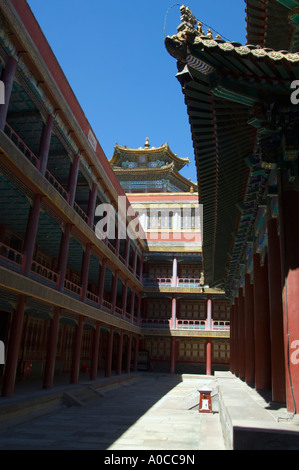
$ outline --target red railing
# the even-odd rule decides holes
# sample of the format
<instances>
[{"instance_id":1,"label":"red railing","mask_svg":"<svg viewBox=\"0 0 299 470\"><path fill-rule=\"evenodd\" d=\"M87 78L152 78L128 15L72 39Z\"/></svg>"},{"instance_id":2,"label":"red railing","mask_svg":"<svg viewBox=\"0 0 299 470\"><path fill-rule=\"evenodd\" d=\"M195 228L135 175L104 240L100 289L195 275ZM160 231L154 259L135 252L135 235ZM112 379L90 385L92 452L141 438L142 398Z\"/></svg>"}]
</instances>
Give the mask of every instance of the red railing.
<instances>
[{"instance_id":1,"label":"red railing","mask_svg":"<svg viewBox=\"0 0 299 470\"><path fill-rule=\"evenodd\" d=\"M95 294L89 291L87 291L86 294L86 298L91 301L97 304L99 303L99 297Z\"/></svg>"},{"instance_id":2,"label":"red railing","mask_svg":"<svg viewBox=\"0 0 299 470\"><path fill-rule=\"evenodd\" d=\"M12 128L6 122L5 128L5 132L8 136L13 142L33 165L38 168L39 164L39 160L35 155L27 146Z\"/></svg>"},{"instance_id":3,"label":"red railing","mask_svg":"<svg viewBox=\"0 0 299 470\"><path fill-rule=\"evenodd\" d=\"M83 220L88 224L89 220L89 218L86 214L76 202L74 202L74 209Z\"/></svg>"},{"instance_id":4,"label":"red railing","mask_svg":"<svg viewBox=\"0 0 299 470\"><path fill-rule=\"evenodd\" d=\"M105 308L110 311L112 310L112 304L109 302L105 300L103 300L102 305L103 308Z\"/></svg>"},{"instance_id":5,"label":"red railing","mask_svg":"<svg viewBox=\"0 0 299 470\"><path fill-rule=\"evenodd\" d=\"M46 170L45 176L46 178L55 189L68 201L69 199L69 194L48 170Z\"/></svg>"},{"instance_id":6,"label":"red railing","mask_svg":"<svg viewBox=\"0 0 299 470\"><path fill-rule=\"evenodd\" d=\"M123 310L120 308L116 306L115 307L115 313L121 316L123 316Z\"/></svg>"},{"instance_id":7,"label":"red railing","mask_svg":"<svg viewBox=\"0 0 299 470\"><path fill-rule=\"evenodd\" d=\"M81 297L82 291L82 287L77 285L74 283L66 279L65 278L64 285L65 290L66 290L77 295Z\"/></svg>"},{"instance_id":8,"label":"red railing","mask_svg":"<svg viewBox=\"0 0 299 470\"><path fill-rule=\"evenodd\" d=\"M6 260L19 270L20 270L24 262L25 256L21 253L14 249L8 246L1 242L0 245L0 257L4 260Z\"/></svg>"},{"instance_id":9,"label":"red railing","mask_svg":"<svg viewBox=\"0 0 299 470\"><path fill-rule=\"evenodd\" d=\"M37 262L38 261L33 260L31 267L31 272L38 275L39 276L48 281L55 283L55 285L57 285L60 277L59 274L44 266Z\"/></svg>"}]
</instances>

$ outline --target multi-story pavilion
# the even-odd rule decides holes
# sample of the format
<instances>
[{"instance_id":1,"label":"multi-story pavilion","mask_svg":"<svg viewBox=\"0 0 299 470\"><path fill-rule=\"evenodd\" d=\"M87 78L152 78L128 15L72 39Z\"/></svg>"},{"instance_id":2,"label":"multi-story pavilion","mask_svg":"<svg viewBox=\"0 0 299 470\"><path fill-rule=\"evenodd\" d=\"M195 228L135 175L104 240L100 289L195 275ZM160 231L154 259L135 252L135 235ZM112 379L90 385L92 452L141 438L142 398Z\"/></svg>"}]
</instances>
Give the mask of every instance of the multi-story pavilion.
<instances>
[{"instance_id":1,"label":"multi-story pavilion","mask_svg":"<svg viewBox=\"0 0 299 470\"><path fill-rule=\"evenodd\" d=\"M63 374L73 383L78 383L79 372L88 371L90 378L95 379L99 371L108 376L113 372L137 370L138 343L142 333L140 315L140 301L143 290L141 275L145 241L140 238L132 238L129 233L111 240L99 238L94 231L99 220L95 215L96 207L104 203L117 208L119 196L126 198L83 112L26 1L17 0L0 2L0 66L1 80L5 88L5 102L0 108L0 338L5 347L6 363L0 367L3 396L11 396L14 391L15 381L26 377L38 378L45 388L51 388L56 376ZM125 227L130 223L130 217L125 217Z\"/></svg>"},{"instance_id":2,"label":"multi-story pavilion","mask_svg":"<svg viewBox=\"0 0 299 470\"><path fill-rule=\"evenodd\" d=\"M166 38L166 46L170 54L177 59L178 69L177 77L182 87L190 120L199 178L199 200L203 207L203 254L205 279L208 284L224 289L231 301L231 371L248 383L254 383L257 390L272 390L272 401L286 402L289 412L299 413L299 371L298 367L299 339L299 263L298 240L299 236L298 129L298 93L294 94L299 76L298 33L298 1L271 0L258 2L247 0L247 45L226 41L217 35L214 39L210 30L206 35L200 23L185 6L181 7L181 24L176 35Z\"/></svg>"},{"instance_id":3,"label":"multi-story pavilion","mask_svg":"<svg viewBox=\"0 0 299 470\"><path fill-rule=\"evenodd\" d=\"M229 324L230 316L229 303L221 289L211 289L205 284L202 269L201 210L198 200L197 184L183 177L179 172L190 160L179 157L171 151L168 144L152 148L147 137L144 147L133 149L116 145L113 156L110 162L138 218L146 239L147 250L144 254L143 275L144 292L143 297L142 320L144 337L142 346L155 370L169 370L169 361L171 373L189 371L211 374L214 367L227 369L229 362Z\"/></svg>"},{"instance_id":4,"label":"multi-story pavilion","mask_svg":"<svg viewBox=\"0 0 299 470\"><path fill-rule=\"evenodd\" d=\"M228 366L229 353L228 348L227 300L220 290L204 292L200 284L201 252L198 228L186 227L188 233L196 232L195 245L184 250L180 243L170 246L173 240L164 239L158 250L140 227L137 236L134 227L135 211L118 213L119 201L125 202L125 207L149 202L136 193L126 196L125 192L133 186L122 188L102 149L38 24L25 0L13 0L0 3L0 82L5 90L4 104L0 104L0 343L5 348L5 365L0 365L1 395L7 397L14 393L16 381L34 378L38 387L51 388L58 377L65 376L72 385L78 383L80 373L94 381L99 374L109 376L138 370L139 350L148 350L150 360L175 373L178 363L202 364L210 373L213 363ZM141 194L156 204L156 188L152 186L151 169L158 171L166 204L185 203L194 210L198 205L197 186L181 176L178 171L188 162L174 155L167 145L160 149L159 161L166 164L157 166L157 153L146 172L149 183ZM112 235L103 236L103 225L97 207L112 207L116 214ZM177 214L172 212L173 233L181 231ZM156 282L166 274L172 278L171 284ZM156 281L151 285L151 273ZM156 230L159 237L163 229Z\"/></svg>"}]
</instances>

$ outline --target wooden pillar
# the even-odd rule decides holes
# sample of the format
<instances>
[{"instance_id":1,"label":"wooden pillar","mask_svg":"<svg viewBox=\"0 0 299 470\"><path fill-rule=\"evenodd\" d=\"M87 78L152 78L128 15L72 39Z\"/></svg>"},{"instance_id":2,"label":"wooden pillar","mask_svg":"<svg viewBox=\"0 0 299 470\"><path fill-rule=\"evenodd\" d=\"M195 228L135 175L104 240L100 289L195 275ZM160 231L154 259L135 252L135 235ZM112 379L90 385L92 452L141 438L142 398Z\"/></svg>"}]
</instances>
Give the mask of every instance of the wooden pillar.
<instances>
[{"instance_id":1,"label":"wooden pillar","mask_svg":"<svg viewBox=\"0 0 299 470\"><path fill-rule=\"evenodd\" d=\"M237 377L239 373L239 349L238 330L238 299L236 296L235 300L234 311L234 343L235 349L234 353L235 361L234 373Z\"/></svg>"},{"instance_id":2,"label":"wooden pillar","mask_svg":"<svg viewBox=\"0 0 299 470\"><path fill-rule=\"evenodd\" d=\"M173 260L173 264L172 281L172 286L175 287L177 286L178 280L178 261L177 256L174 256Z\"/></svg>"},{"instance_id":3,"label":"wooden pillar","mask_svg":"<svg viewBox=\"0 0 299 470\"><path fill-rule=\"evenodd\" d=\"M123 330L121 330L119 338L117 356L116 371L116 375L120 375L122 370L122 366L123 348L123 338L124 334Z\"/></svg>"},{"instance_id":4,"label":"wooden pillar","mask_svg":"<svg viewBox=\"0 0 299 470\"><path fill-rule=\"evenodd\" d=\"M172 299L172 310L171 327L172 329L176 329L176 320L177 302L177 298L176 294L173 294Z\"/></svg>"},{"instance_id":5,"label":"wooden pillar","mask_svg":"<svg viewBox=\"0 0 299 470\"><path fill-rule=\"evenodd\" d=\"M261 266L261 257L259 253L253 254L254 278L254 320L255 326L254 330L255 334L255 386L257 390L271 390L271 356L270 333L269 297L268 292L268 276L267 257L265 257L264 266Z\"/></svg>"},{"instance_id":6,"label":"wooden pillar","mask_svg":"<svg viewBox=\"0 0 299 470\"><path fill-rule=\"evenodd\" d=\"M127 306L127 296L128 286L126 281L124 281L122 291L122 305L123 317L125 318Z\"/></svg>"},{"instance_id":7,"label":"wooden pillar","mask_svg":"<svg viewBox=\"0 0 299 470\"><path fill-rule=\"evenodd\" d=\"M238 326L239 346L238 350L239 358L239 378L244 380L245 376L245 337L244 314L244 301L243 290L241 287L239 290L238 318Z\"/></svg>"},{"instance_id":8,"label":"wooden pillar","mask_svg":"<svg viewBox=\"0 0 299 470\"><path fill-rule=\"evenodd\" d=\"M134 364L133 371L136 372L138 371L138 359L139 351L140 337L138 336L136 336L135 351L134 360Z\"/></svg>"},{"instance_id":9,"label":"wooden pillar","mask_svg":"<svg viewBox=\"0 0 299 470\"><path fill-rule=\"evenodd\" d=\"M55 368L55 363L57 348L58 334L59 330L60 308L58 307L54 307L53 316L50 325L49 337L48 341L46 362L45 369L43 384L43 389L52 389L53 385L54 374Z\"/></svg>"},{"instance_id":10,"label":"wooden pillar","mask_svg":"<svg viewBox=\"0 0 299 470\"><path fill-rule=\"evenodd\" d=\"M18 304L13 316L8 350L4 374L2 390L2 396L7 397L11 397L14 392L15 383L18 361L20 347L23 329L26 296L20 295L18 299Z\"/></svg>"},{"instance_id":11,"label":"wooden pillar","mask_svg":"<svg viewBox=\"0 0 299 470\"><path fill-rule=\"evenodd\" d=\"M212 330L212 300L211 295L208 295L207 304L207 330L210 331Z\"/></svg>"},{"instance_id":12,"label":"wooden pillar","mask_svg":"<svg viewBox=\"0 0 299 470\"><path fill-rule=\"evenodd\" d=\"M75 200L77 182L78 174L79 170L80 158L79 154L76 154L73 159L73 160L72 164L70 168L68 185L69 201L70 206L73 207Z\"/></svg>"},{"instance_id":13,"label":"wooden pillar","mask_svg":"<svg viewBox=\"0 0 299 470\"><path fill-rule=\"evenodd\" d=\"M88 224L90 228L93 228L94 222L95 211L96 207L97 193L97 183L93 183L92 189L90 193L89 201L88 206Z\"/></svg>"},{"instance_id":14,"label":"wooden pillar","mask_svg":"<svg viewBox=\"0 0 299 470\"><path fill-rule=\"evenodd\" d=\"M112 313L114 313L116 304L117 296L118 277L118 272L117 269L114 273L112 285Z\"/></svg>"},{"instance_id":15,"label":"wooden pillar","mask_svg":"<svg viewBox=\"0 0 299 470\"><path fill-rule=\"evenodd\" d=\"M269 288L270 327L271 331L271 351L272 373L272 401L286 403L286 398L285 363L284 344L283 317L282 292L281 270L280 249L280 243L277 228L277 220L273 218L267 221L268 243L268 266Z\"/></svg>"},{"instance_id":16,"label":"wooden pillar","mask_svg":"<svg viewBox=\"0 0 299 470\"><path fill-rule=\"evenodd\" d=\"M234 372L235 364L234 349L235 351L234 338L234 305L231 305L230 312L230 370L233 374Z\"/></svg>"},{"instance_id":17,"label":"wooden pillar","mask_svg":"<svg viewBox=\"0 0 299 470\"><path fill-rule=\"evenodd\" d=\"M245 326L245 382L253 384L255 381L255 355L254 322L254 297L253 286L251 282L251 278L250 274L245 274L245 302L244 306Z\"/></svg>"},{"instance_id":18,"label":"wooden pillar","mask_svg":"<svg viewBox=\"0 0 299 470\"><path fill-rule=\"evenodd\" d=\"M40 142L39 153L39 170L42 175L45 175L46 173L47 166L50 147L52 131L53 126L54 118L53 116L49 114L47 118L47 121L43 128Z\"/></svg>"},{"instance_id":19,"label":"wooden pillar","mask_svg":"<svg viewBox=\"0 0 299 470\"><path fill-rule=\"evenodd\" d=\"M17 61L14 57L10 56L7 60L5 68L2 72L1 76L1 80L4 84L5 92L4 94L5 98L5 103L0 105L0 130L4 131L7 115L8 109L12 91L14 79L17 68Z\"/></svg>"},{"instance_id":20,"label":"wooden pillar","mask_svg":"<svg viewBox=\"0 0 299 470\"><path fill-rule=\"evenodd\" d=\"M31 267L33 258L36 239L38 227L41 203L42 197L40 194L36 194L34 198L33 203L30 209L27 224L24 246L25 263L23 269L23 274L28 276L31 271Z\"/></svg>"},{"instance_id":21,"label":"wooden pillar","mask_svg":"<svg viewBox=\"0 0 299 470\"><path fill-rule=\"evenodd\" d=\"M66 224L63 232L61 237L59 257L58 262L58 266L59 280L58 289L59 291L63 291L64 287L67 265L69 248L69 244L71 232L71 224Z\"/></svg>"},{"instance_id":22,"label":"wooden pillar","mask_svg":"<svg viewBox=\"0 0 299 470\"><path fill-rule=\"evenodd\" d=\"M127 348L126 365L125 372L128 373L130 373L131 363L131 358L132 340L132 334L130 331L129 336L127 343Z\"/></svg>"},{"instance_id":23,"label":"wooden pillar","mask_svg":"<svg viewBox=\"0 0 299 470\"><path fill-rule=\"evenodd\" d=\"M90 260L91 246L90 244L86 244L85 250L83 253L82 263L81 272L81 284L82 288L81 295L81 300L84 301L86 297L87 288L88 284L89 268Z\"/></svg>"},{"instance_id":24,"label":"wooden pillar","mask_svg":"<svg viewBox=\"0 0 299 470\"><path fill-rule=\"evenodd\" d=\"M206 375L212 375L212 343L210 339L209 339L206 344Z\"/></svg>"},{"instance_id":25,"label":"wooden pillar","mask_svg":"<svg viewBox=\"0 0 299 470\"><path fill-rule=\"evenodd\" d=\"M135 245L134 251L133 268L133 273L136 278L137 267L138 251L137 245L136 247Z\"/></svg>"},{"instance_id":26,"label":"wooden pillar","mask_svg":"<svg viewBox=\"0 0 299 470\"><path fill-rule=\"evenodd\" d=\"M99 299L99 302L98 307L101 308L102 306L104 291L105 275L107 262L106 258L103 258L102 260L101 267L99 271L99 275L98 286L97 294Z\"/></svg>"},{"instance_id":27,"label":"wooden pillar","mask_svg":"<svg viewBox=\"0 0 299 470\"><path fill-rule=\"evenodd\" d=\"M112 362L113 348L114 332L114 328L112 325L110 328L108 344L107 349L106 363L105 370L105 377L109 378L110 376L111 378L112 368Z\"/></svg>"},{"instance_id":28,"label":"wooden pillar","mask_svg":"<svg viewBox=\"0 0 299 470\"><path fill-rule=\"evenodd\" d=\"M77 327L76 325L75 337L73 353L72 366L70 382L72 384L77 384L79 380L80 365L81 347L82 340L83 326L84 317L81 315L79 315L78 322Z\"/></svg>"},{"instance_id":29,"label":"wooden pillar","mask_svg":"<svg viewBox=\"0 0 299 470\"><path fill-rule=\"evenodd\" d=\"M93 337L92 356L91 363L90 376L90 380L94 382L97 378L98 368L99 348L100 336L101 323L97 320L96 327Z\"/></svg>"},{"instance_id":30,"label":"wooden pillar","mask_svg":"<svg viewBox=\"0 0 299 470\"><path fill-rule=\"evenodd\" d=\"M285 363L286 375L286 394L287 408L288 412L298 414L299 410L299 323L298 319L299 305L299 233L299 188L290 186L284 181L280 190L279 212L281 233L280 237L282 273L282 289L284 329Z\"/></svg>"}]
</instances>

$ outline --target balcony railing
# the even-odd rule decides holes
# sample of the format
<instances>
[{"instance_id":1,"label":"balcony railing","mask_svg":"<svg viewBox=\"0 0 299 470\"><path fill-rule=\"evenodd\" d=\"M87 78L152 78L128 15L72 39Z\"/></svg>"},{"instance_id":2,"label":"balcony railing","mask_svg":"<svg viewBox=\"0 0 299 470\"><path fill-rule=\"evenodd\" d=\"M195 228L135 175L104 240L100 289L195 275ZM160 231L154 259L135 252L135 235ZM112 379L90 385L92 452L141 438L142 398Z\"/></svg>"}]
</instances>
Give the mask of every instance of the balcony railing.
<instances>
[{"instance_id":1,"label":"balcony railing","mask_svg":"<svg viewBox=\"0 0 299 470\"><path fill-rule=\"evenodd\" d=\"M172 277L156 277L151 275L147 276L145 275L143 279L143 283L145 287L174 287L183 288L202 288L200 282L201 282L199 278L178 278L176 284Z\"/></svg>"},{"instance_id":2,"label":"balcony railing","mask_svg":"<svg viewBox=\"0 0 299 470\"><path fill-rule=\"evenodd\" d=\"M64 283L64 289L69 293L77 297L81 298L82 292L82 287L66 279Z\"/></svg>"},{"instance_id":3,"label":"balcony railing","mask_svg":"<svg viewBox=\"0 0 299 470\"><path fill-rule=\"evenodd\" d=\"M46 172L45 176L46 178L55 189L61 194L64 199L68 201L69 199L69 194L63 187L47 169Z\"/></svg>"},{"instance_id":4,"label":"balcony railing","mask_svg":"<svg viewBox=\"0 0 299 470\"><path fill-rule=\"evenodd\" d=\"M207 328L207 321L203 320L177 320L176 323L176 329L189 330L195 330L193 329L200 330L206 330Z\"/></svg>"},{"instance_id":5,"label":"balcony railing","mask_svg":"<svg viewBox=\"0 0 299 470\"><path fill-rule=\"evenodd\" d=\"M35 155L27 146L12 128L6 123L4 131L12 141L21 151L25 156L34 166L38 168L39 164L39 160Z\"/></svg>"},{"instance_id":6,"label":"balcony railing","mask_svg":"<svg viewBox=\"0 0 299 470\"><path fill-rule=\"evenodd\" d=\"M48 268L44 266L36 261L33 261L31 267L31 273L36 276L36 275L40 278L41 278L42 282L49 284L54 284L52 285L57 286L60 278L59 274Z\"/></svg>"},{"instance_id":7,"label":"balcony railing","mask_svg":"<svg viewBox=\"0 0 299 470\"><path fill-rule=\"evenodd\" d=\"M209 331L230 331L230 321L211 321L211 326L209 329L209 324L207 320L188 320L176 319L174 328L173 328L171 319L155 319L142 319L142 326L144 327L159 328L163 329L184 330Z\"/></svg>"},{"instance_id":8,"label":"balcony railing","mask_svg":"<svg viewBox=\"0 0 299 470\"><path fill-rule=\"evenodd\" d=\"M1 264L7 267L11 267L12 269L17 271L21 271L25 258L23 254L1 242L0 245L0 260Z\"/></svg>"}]
</instances>

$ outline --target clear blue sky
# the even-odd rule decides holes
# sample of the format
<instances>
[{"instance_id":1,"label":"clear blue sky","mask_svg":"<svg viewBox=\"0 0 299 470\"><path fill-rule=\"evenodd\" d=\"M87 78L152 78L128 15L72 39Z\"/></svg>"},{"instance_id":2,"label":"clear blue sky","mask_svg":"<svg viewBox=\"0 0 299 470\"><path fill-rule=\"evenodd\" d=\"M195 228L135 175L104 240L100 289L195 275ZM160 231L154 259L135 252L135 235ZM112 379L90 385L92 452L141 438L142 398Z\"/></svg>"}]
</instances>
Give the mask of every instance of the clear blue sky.
<instances>
[{"instance_id":1,"label":"clear blue sky","mask_svg":"<svg viewBox=\"0 0 299 470\"><path fill-rule=\"evenodd\" d=\"M186 108L180 84L175 77L177 71L175 59L170 56L164 47L164 35L175 35L180 21L180 4L170 0L27 0L80 103L108 159L112 156L115 144L126 145L131 148L137 148L144 145L146 136L150 138L150 145L157 147L167 142L174 153L181 157L189 157L191 164L181 172L184 176L196 182L193 146ZM245 0L190 0L183 3L190 8L196 18L209 25L224 37L232 41L246 42Z\"/></svg>"}]
</instances>

